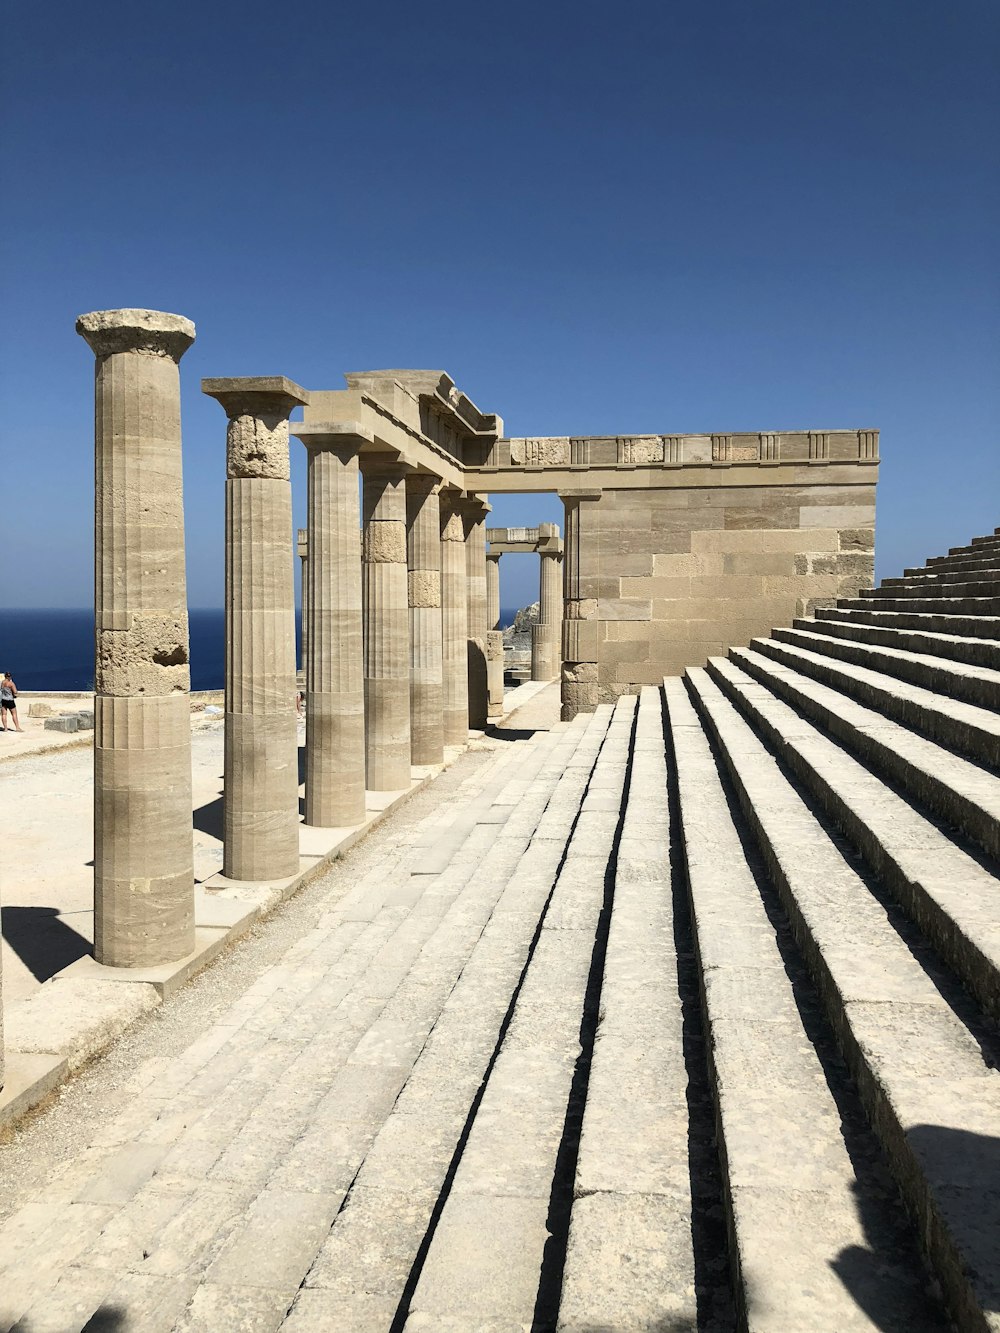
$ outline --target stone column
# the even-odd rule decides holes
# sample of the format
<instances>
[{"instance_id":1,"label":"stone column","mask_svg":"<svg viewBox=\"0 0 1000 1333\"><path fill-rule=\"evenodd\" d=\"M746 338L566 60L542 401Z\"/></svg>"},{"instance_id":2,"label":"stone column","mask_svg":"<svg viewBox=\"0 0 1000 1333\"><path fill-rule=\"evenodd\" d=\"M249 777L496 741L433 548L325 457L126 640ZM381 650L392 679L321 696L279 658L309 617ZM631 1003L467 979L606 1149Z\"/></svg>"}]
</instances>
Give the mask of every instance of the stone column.
<instances>
[{"instance_id":1,"label":"stone column","mask_svg":"<svg viewBox=\"0 0 1000 1333\"><path fill-rule=\"evenodd\" d=\"M359 501L359 451L364 439L319 423L304 423L293 430L308 450L308 516L310 539L308 594L309 618L307 677L305 824L332 827L359 825L365 818L365 703L362 639L362 588Z\"/></svg>"},{"instance_id":2,"label":"stone column","mask_svg":"<svg viewBox=\"0 0 1000 1333\"><path fill-rule=\"evenodd\" d=\"M437 765L443 762L444 735L442 705L442 623L441 600L440 479L427 473L413 473L406 480L408 582L410 663L411 762L415 765Z\"/></svg>"},{"instance_id":3,"label":"stone column","mask_svg":"<svg viewBox=\"0 0 1000 1333\"><path fill-rule=\"evenodd\" d=\"M494 631L499 629L499 621L501 613L500 600L500 585L499 564L501 557L501 552L486 551L487 564L487 631Z\"/></svg>"},{"instance_id":4,"label":"stone column","mask_svg":"<svg viewBox=\"0 0 1000 1333\"><path fill-rule=\"evenodd\" d=\"M461 494L449 490L440 496L441 526L442 708L445 745L464 745L468 742L469 722L468 681L468 611L464 513Z\"/></svg>"},{"instance_id":5,"label":"stone column","mask_svg":"<svg viewBox=\"0 0 1000 1333\"><path fill-rule=\"evenodd\" d=\"M376 791L407 789L410 785L410 669L406 526L406 474L410 467L393 454L367 452L360 457L363 480L363 524L364 685L366 732L366 787Z\"/></svg>"},{"instance_id":6,"label":"stone column","mask_svg":"<svg viewBox=\"0 0 1000 1333\"><path fill-rule=\"evenodd\" d=\"M282 376L202 380L202 391L220 401L227 415L226 552L226 657L223 874L231 879L256 881L282 879L296 874L299 868L298 747L295 705L294 560L290 546L292 523L288 416L295 406L308 402L308 393Z\"/></svg>"},{"instance_id":7,"label":"stone column","mask_svg":"<svg viewBox=\"0 0 1000 1333\"><path fill-rule=\"evenodd\" d=\"M600 500L601 492L580 490L561 493L565 509L565 557L563 569L564 618L562 626L561 717L566 722L578 713L593 711L598 703L598 626L596 597L583 595L595 592L599 569L599 550L594 529L598 506L588 502Z\"/></svg>"},{"instance_id":8,"label":"stone column","mask_svg":"<svg viewBox=\"0 0 1000 1333\"><path fill-rule=\"evenodd\" d=\"M308 596L308 528L297 530L297 553L300 560L301 627L300 646L299 676L304 680L306 674L308 655L309 607Z\"/></svg>"},{"instance_id":9,"label":"stone column","mask_svg":"<svg viewBox=\"0 0 1000 1333\"><path fill-rule=\"evenodd\" d=\"M532 629L532 642L531 679L537 681L552 681L560 678L563 610L563 551L556 524L539 524L540 584L539 621Z\"/></svg>"},{"instance_id":10,"label":"stone column","mask_svg":"<svg viewBox=\"0 0 1000 1333\"><path fill-rule=\"evenodd\" d=\"M473 729L484 729L487 723L488 711L488 682L486 653L487 617L487 583L485 529L486 517L491 508L487 502L476 496L470 496L465 505L468 614L468 664L469 726Z\"/></svg>"},{"instance_id":11,"label":"stone column","mask_svg":"<svg viewBox=\"0 0 1000 1333\"><path fill-rule=\"evenodd\" d=\"M94 768L95 851L94 856L95 958L112 968L153 966L182 958L195 948L188 630L182 494L179 361L196 336L192 322L175 314L128 309L83 314L75 327L96 354L95 411L96 477L95 590L96 642Z\"/></svg>"}]
</instances>

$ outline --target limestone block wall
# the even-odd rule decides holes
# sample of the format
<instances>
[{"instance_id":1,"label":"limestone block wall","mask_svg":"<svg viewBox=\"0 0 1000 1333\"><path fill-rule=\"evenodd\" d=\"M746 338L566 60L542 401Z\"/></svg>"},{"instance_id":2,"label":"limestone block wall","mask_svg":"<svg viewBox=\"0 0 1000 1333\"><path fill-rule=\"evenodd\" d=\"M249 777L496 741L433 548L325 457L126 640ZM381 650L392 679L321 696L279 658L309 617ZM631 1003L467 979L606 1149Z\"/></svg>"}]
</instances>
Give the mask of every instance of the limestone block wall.
<instances>
[{"instance_id":1,"label":"limestone block wall","mask_svg":"<svg viewBox=\"0 0 1000 1333\"><path fill-rule=\"evenodd\" d=\"M609 701L739 645L872 584L874 552L875 486L864 484L841 486L816 484L604 490L600 497L567 507L567 525L578 525L577 587L566 615L597 624L568 637L597 651L596 671L583 669L563 644L569 678L585 686L596 677L596 703Z\"/></svg>"}]
</instances>

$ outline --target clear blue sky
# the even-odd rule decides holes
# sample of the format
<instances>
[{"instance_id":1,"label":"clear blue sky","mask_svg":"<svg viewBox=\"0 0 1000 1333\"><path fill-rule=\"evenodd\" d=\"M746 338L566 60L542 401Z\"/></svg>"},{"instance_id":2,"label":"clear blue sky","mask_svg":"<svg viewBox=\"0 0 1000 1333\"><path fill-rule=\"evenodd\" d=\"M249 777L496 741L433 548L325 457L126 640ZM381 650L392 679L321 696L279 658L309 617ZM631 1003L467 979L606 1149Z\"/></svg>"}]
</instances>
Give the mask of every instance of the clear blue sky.
<instances>
[{"instance_id":1,"label":"clear blue sky","mask_svg":"<svg viewBox=\"0 0 1000 1333\"><path fill-rule=\"evenodd\" d=\"M1000 208L1000 7L995 0L633 0L614 4L290 3L55 4L6 6L0 72L4 120L2 333L4 605L85 606L92 595L92 355L72 327L79 312L132 304L179 312L196 321L199 339L182 362L189 597L194 606L222 603L224 414L198 390L202 375L285 374L312 388L341 387L344 370L406 365L445 368L483 409L501 413L512 435L875 426L883 430L877 559L883 575L1000 525L998 227ZM497 522L562 518L558 500L499 499ZM505 564L504 604L534 596L531 561ZM295 459L296 517L304 523L305 464Z\"/></svg>"}]
</instances>

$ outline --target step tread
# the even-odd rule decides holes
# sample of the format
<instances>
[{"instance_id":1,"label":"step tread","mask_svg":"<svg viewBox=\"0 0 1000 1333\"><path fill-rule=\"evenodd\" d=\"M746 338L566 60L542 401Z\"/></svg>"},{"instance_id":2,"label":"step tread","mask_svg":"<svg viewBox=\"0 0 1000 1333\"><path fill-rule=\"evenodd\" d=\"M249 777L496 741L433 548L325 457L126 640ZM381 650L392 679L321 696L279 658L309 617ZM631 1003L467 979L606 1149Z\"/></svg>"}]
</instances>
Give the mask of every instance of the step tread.
<instances>
[{"instance_id":1,"label":"step tread","mask_svg":"<svg viewBox=\"0 0 1000 1333\"><path fill-rule=\"evenodd\" d=\"M861 826L877 840L879 855L872 868L886 876L887 865L894 867L893 888L901 882L907 887L908 909L915 893L925 900L917 914L924 926L929 907L934 919L934 942L941 952L943 941L950 962L991 1015L1000 1018L1000 920L997 915L1000 881L868 769L733 662L713 658L708 672L732 701L735 694L751 714L759 729L763 724L767 745L783 759L798 759L792 765L800 781L806 773L816 776L823 791L832 792L835 806L853 816L852 827Z\"/></svg>"},{"instance_id":2,"label":"step tread","mask_svg":"<svg viewBox=\"0 0 1000 1333\"><path fill-rule=\"evenodd\" d=\"M949 661L962 661L961 653L967 653L969 660L978 654L1000 661L1000 645L995 640L942 633L928 629L911 629L889 625L870 624L866 621L846 618L803 618L793 620L793 627L812 633L825 634L831 637L846 637L837 634L837 627L844 626L864 633L864 638L847 640L854 642L880 642L877 636L886 635L890 641L883 646L892 647L897 640L915 639L921 650L934 657L940 656ZM973 661L967 660L965 665L976 666ZM990 669L1000 672L999 667Z\"/></svg>"},{"instance_id":3,"label":"step tread","mask_svg":"<svg viewBox=\"0 0 1000 1333\"><path fill-rule=\"evenodd\" d=\"M948 616L933 612L881 610L867 606L850 606L842 598L834 607L817 609L817 619L839 620L857 624L871 624L921 630L932 629L943 634L952 634L983 639L992 642L1000 638L1000 616Z\"/></svg>"},{"instance_id":4,"label":"step tread","mask_svg":"<svg viewBox=\"0 0 1000 1333\"><path fill-rule=\"evenodd\" d=\"M994 1146L1000 1135L1000 1074L986 1066L979 1045L948 1005L895 930L888 917L780 769L771 754L703 670L688 672L745 809L751 816L771 876L791 920L796 941L807 962L912 1217L919 1219L931 1259L954 1313L969 1326L991 1326L991 1312L1000 1310L1000 1273L991 1261L993 1237L985 1235L981 1219L993 1213L1000 1194L1000 1158Z\"/></svg>"},{"instance_id":5,"label":"step tread","mask_svg":"<svg viewBox=\"0 0 1000 1333\"><path fill-rule=\"evenodd\" d=\"M928 732L949 744L956 744L993 764L1000 762L1000 719L995 712L976 705L945 697L926 688L874 669L855 664L843 665L826 654L784 643L777 639L755 638L750 643L754 650L806 668L814 667L833 677L846 693L852 695L863 685L881 704L896 708L905 724L915 729Z\"/></svg>"},{"instance_id":6,"label":"step tread","mask_svg":"<svg viewBox=\"0 0 1000 1333\"><path fill-rule=\"evenodd\" d=\"M580 1047L580 1030L598 920L604 905L606 874L612 839L604 836L596 854L590 832L599 825L617 824L618 812L607 808L606 789L594 789L585 797L514 1008L513 1016L493 1065L432 1236L410 1306L407 1328L450 1319L469 1329L504 1320L531 1326L539 1291L553 1179ZM616 705L595 769L612 779L620 807L628 766L635 698L624 697Z\"/></svg>"},{"instance_id":7,"label":"step tread","mask_svg":"<svg viewBox=\"0 0 1000 1333\"><path fill-rule=\"evenodd\" d=\"M674 944L665 751L660 691L646 685L640 692L634 748L617 862L600 1005L601 1016L594 1044L577 1166L559 1318L561 1331L595 1327L643 1329L665 1326L672 1319L696 1320L695 1266L691 1229L692 1208L688 1142L687 1073L683 1043L683 1012L676 985L671 983L677 966Z\"/></svg>"}]
</instances>

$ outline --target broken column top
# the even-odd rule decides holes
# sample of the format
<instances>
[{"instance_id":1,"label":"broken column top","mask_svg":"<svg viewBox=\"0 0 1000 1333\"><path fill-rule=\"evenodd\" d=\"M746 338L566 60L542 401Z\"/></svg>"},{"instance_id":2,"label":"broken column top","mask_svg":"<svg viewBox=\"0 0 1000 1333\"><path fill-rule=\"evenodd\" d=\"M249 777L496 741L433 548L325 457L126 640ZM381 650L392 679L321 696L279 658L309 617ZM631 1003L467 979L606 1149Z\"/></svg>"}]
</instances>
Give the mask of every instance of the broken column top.
<instances>
[{"instance_id":1,"label":"broken column top","mask_svg":"<svg viewBox=\"0 0 1000 1333\"><path fill-rule=\"evenodd\" d=\"M98 357L133 351L154 355L167 356L177 362L195 339L195 327L192 321L178 314L143 309L125 308L114 310L96 311L81 315L76 322L75 329L87 342Z\"/></svg>"}]
</instances>

